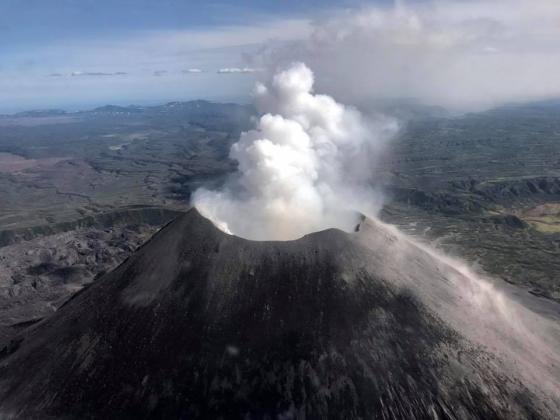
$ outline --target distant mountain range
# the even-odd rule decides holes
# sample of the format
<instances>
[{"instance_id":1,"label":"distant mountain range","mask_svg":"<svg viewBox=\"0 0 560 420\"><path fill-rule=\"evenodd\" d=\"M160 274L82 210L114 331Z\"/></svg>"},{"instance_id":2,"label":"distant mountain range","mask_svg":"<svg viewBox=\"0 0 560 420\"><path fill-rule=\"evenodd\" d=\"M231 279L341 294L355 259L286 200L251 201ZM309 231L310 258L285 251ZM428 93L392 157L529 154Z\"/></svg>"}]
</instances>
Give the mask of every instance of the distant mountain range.
<instances>
[{"instance_id":1,"label":"distant mountain range","mask_svg":"<svg viewBox=\"0 0 560 420\"><path fill-rule=\"evenodd\" d=\"M0 114L0 119L11 118L31 118L96 115L101 116L116 116L158 114L186 112L210 113L223 112L229 110L233 107L242 107L255 114L254 106L240 104L215 102L204 100L193 100L191 101L174 101L160 105L144 106L134 105L122 106L109 104L87 110L73 111L68 111L61 109L41 109L18 112L13 114ZM412 99L403 99L401 100L383 100L358 104L358 108L367 113L374 111L385 113L405 121L427 118L443 118L452 117L457 115L441 107L424 105ZM489 112L507 112L521 108L556 111L560 108L560 99L549 99L540 101L508 104L495 108Z\"/></svg>"},{"instance_id":2,"label":"distant mountain range","mask_svg":"<svg viewBox=\"0 0 560 420\"><path fill-rule=\"evenodd\" d=\"M72 111L68 111L61 109L41 109L18 112L13 114L0 114L0 118L37 118L48 117L71 116L98 115L121 115L159 113L179 112L186 111L211 112L213 113L230 109L233 107L241 107L251 109L251 106L231 103L221 103L202 100L184 101L178 101L170 102L162 105L146 106L131 105L127 106L110 105L110 104L98 107L88 110Z\"/></svg>"}]
</instances>

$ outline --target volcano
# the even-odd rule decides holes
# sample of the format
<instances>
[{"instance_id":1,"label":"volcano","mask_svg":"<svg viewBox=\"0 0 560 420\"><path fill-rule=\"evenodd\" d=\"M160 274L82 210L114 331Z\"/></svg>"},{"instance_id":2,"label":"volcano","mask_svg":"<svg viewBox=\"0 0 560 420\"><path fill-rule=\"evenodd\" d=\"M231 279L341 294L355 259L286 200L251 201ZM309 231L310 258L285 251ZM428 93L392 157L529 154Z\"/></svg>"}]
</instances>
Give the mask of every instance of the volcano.
<instances>
[{"instance_id":1,"label":"volcano","mask_svg":"<svg viewBox=\"0 0 560 420\"><path fill-rule=\"evenodd\" d=\"M330 229L285 242L257 242L225 234L193 208L162 229L123 264L78 293L50 317L21 331L0 349L0 418L47 418L316 419L423 419L558 418L560 413L558 308L531 301L542 313L527 309L522 303L378 221L363 218L353 233Z\"/></svg>"}]
</instances>

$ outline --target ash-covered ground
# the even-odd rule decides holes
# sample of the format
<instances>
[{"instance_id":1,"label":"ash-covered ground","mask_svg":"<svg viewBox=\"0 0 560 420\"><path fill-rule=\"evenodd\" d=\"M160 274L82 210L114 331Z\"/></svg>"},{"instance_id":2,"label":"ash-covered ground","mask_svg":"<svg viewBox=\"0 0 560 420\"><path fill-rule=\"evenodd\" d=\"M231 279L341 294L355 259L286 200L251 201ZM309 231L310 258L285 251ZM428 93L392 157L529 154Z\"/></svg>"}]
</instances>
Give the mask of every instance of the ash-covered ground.
<instances>
[{"instance_id":1,"label":"ash-covered ground","mask_svg":"<svg viewBox=\"0 0 560 420\"><path fill-rule=\"evenodd\" d=\"M0 248L0 327L15 327L39 319L51 314L71 295L92 281L97 277L114 268L154 234L158 227L149 225L130 225L126 226L116 226L104 229L94 228L85 228L32 239Z\"/></svg>"}]
</instances>

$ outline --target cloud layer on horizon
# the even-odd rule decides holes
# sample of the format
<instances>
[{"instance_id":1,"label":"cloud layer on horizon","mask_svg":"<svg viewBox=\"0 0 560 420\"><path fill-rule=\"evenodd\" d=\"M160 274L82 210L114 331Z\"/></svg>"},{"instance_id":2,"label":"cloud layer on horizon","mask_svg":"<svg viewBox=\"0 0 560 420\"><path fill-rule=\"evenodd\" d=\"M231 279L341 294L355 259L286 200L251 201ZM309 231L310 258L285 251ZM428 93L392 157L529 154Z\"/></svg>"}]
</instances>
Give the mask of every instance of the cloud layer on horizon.
<instances>
[{"instance_id":1,"label":"cloud layer on horizon","mask_svg":"<svg viewBox=\"0 0 560 420\"><path fill-rule=\"evenodd\" d=\"M256 73L261 72L264 70L263 69L247 67L239 68L241 67L227 67L225 68L221 68L217 70L218 75L219 74L239 74Z\"/></svg>"}]
</instances>

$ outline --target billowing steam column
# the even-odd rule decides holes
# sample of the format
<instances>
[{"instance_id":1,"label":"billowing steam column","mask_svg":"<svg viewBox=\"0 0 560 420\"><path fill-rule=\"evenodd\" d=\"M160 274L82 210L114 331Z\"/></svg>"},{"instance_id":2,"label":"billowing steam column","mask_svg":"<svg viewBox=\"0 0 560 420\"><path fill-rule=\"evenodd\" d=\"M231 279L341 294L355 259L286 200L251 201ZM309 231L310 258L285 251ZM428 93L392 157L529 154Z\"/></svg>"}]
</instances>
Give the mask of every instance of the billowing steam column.
<instances>
[{"instance_id":1,"label":"billowing steam column","mask_svg":"<svg viewBox=\"0 0 560 420\"><path fill-rule=\"evenodd\" d=\"M356 109L339 104L330 96L313 94L313 72L302 63L296 63L276 74L267 85L258 84L255 91L255 102L261 116L254 129L242 134L239 141L231 147L230 157L239 163L239 170L226 184L222 191L196 190L192 203L223 230L250 239L288 240L300 237L307 233L332 227L350 230L356 225L356 210L372 216L380 208L381 198L373 189L372 171L381 147L399 129L395 120L380 116L368 121Z\"/></svg>"}]
</instances>

